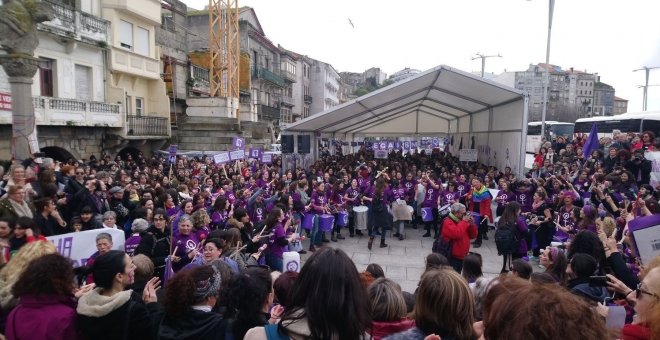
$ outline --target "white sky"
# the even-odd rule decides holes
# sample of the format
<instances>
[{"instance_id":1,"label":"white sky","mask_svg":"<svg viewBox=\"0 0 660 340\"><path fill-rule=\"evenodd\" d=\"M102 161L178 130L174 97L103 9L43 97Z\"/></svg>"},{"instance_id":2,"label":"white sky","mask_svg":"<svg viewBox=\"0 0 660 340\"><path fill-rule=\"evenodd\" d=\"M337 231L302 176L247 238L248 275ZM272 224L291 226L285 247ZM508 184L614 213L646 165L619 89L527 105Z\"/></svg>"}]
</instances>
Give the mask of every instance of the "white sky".
<instances>
[{"instance_id":1,"label":"white sky","mask_svg":"<svg viewBox=\"0 0 660 340\"><path fill-rule=\"evenodd\" d=\"M502 54L503 58L488 58L486 64L486 72L520 71L526 69L530 63L544 62L547 34L548 0L410 0L404 1L378 0L239 0L239 6L253 6L267 37L273 42L291 50L331 64L339 71L361 72L371 67L379 67L389 75L405 67L425 70L443 63L466 71L481 71L480 60L470 60L478 52L490 55ZM642 89L636 86L644 84L644 71L631 72L643 66L660 66L660 0L556 0L553 23L550 62L565 69L572 67L589 72L598 72L602 81L615 87L616 95L629 100L628 112L642 110ZM660 87L649 87L648 110L660 110ZM181 0L190 7L201 10L209 2L205 0ZM660 84L660 69L651 72L649 84ZM355 26L349 25L349 17Z\"/></svg>"}]
</instances>

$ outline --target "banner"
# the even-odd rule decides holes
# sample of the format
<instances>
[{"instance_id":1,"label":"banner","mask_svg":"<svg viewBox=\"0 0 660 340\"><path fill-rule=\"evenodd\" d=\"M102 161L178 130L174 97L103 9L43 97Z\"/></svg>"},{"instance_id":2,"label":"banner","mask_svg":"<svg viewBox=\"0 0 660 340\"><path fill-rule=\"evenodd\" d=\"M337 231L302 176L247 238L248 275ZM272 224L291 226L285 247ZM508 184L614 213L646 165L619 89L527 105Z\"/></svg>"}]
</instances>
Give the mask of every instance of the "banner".
<instances>
[{"instance_id":1,"label":"banner","mask_svg":"<svg viewBox=\"0 0 660 340\"><path fill-rule=\"evenodd\" d=\"M412 150L416 150L418 147L418 142L416 141L411 141L411 142L410 146Z\"/></svg>"},{"instance_id":2,"label":"banner","mask_svg":"<svg viewBox=\"0 0 660 340\"><path fill-rule=\"evenodd\" d=\"M440 139L438 137L434 137L431 141L431 144L432 148L439 148L440 146Z\"/></svg>"},{"instance_id":3,"label":"banner","mask_svg":"<svg viewBox=\"0 0 660 340\"><path fill-rule=\"evenodd\" d=\"M215 154L213 157L215 163L217 164L221 164L228 163L230 160L229 152L220 152L222 153Z\"/></svg>"},{"instance_id":4,"label":"banner","mask_svg":"<svg viewBox=\"0 0 660 340\"><path fill-rule=\"evenodd\" d=\"M104 228L102 229L97 229L80 232L69 233L47 237L46 239L54 244L57 249L58 253L72 260L72 265L75 267L84 266L90 256L97 252L96 245L96 236L100 233L107 233L112 236L113 244L112 249L124 251L125 237L124 231L119 229Z\"/></svg>"},{"instance_id":5,"label":"banner","mask_svg":"<svg viewBox=\"0 0 660 340\"><path fill-rule=\"evenodd\" d=\"M260 159L263 152L264 151L260 148L250 148L249 151L249 158L258 159Z\"/></svg>"},{"instance_id":6,"label":"banner","mask_svg":"<svg viewBox=\"0 0 660 340\"><path fill-rule=\"evenodd\" d=\"M652 168L650 176L651 176L650 180L650 184L653 188L657 188L660 183L660 151L655 151L651 152L646 152L644 157L652 162Z\"/></svg>"},{"instance_id":7,"label":"banner","mask_svg":"<svg viewBox=\"0 0 660 340\"><path fill-rule=\"evenodd\" d=\"M377 159L387 159L388 157L388 151L386 150L378 150L374 151L374 158Z\"/></svg>"},{"instance_id":8,"label":"banner","mask_svg":"<svg viewBox=\"0 0 660 340\"><path fill-rule=\"evenodd\" d=\"M406 151L411 149L411 142L409 141L404 141L403 144L403 150L405 150Z\"/></svg>"},{"instance_id":9,"label":"banner","mask_svg":"<svg viewBox=\"0 0 660 340\"><path fill-rule=\"evenodd\" d=\"M232 140L232 146L234 150L244 149L245 147L245 139L241 137L233 137Z\"/></svg>"},{"instance_id":10,"label":"banner","mask_svg":"<svg viewBox=\"0 0 660 340\"><path fill-rule=\"evenodd\" d=\"M478 150L476 149L463 149L459 150L459 160L463 162L477 162L478 156Z\"/></svg>"},{"instance_id":11,"label":"banner","mask_svg":"<svg viewBox=\"0 0 660 340\"><path fill-rule=\"evenodd\" d=\"M171 144L168 149L169 155L169 163L174 163L176 160L176 155L178 151L178 146L179 145Z\"/></svg>"},{"instance_id":12,"label":"banner","mask_svg":"<svg viewBox=\"0 0 660 340\"><path fill-rule=\"evenodd\" d=\"M273 154L267 153L263 153L261 157L261 163L266 164L271 164L272 162L272 158Z\"/></svg>"},{"instance_id":13,"label":"banner","mask_svg":"<svg viewBox=\"0 0 660 340\"><path fill-rule=\"evenodd\" d=\"M231 161L241 160L245 159L245 150L237 150L229 152L229 157Z\"/></svg>"},{"instance_id":14,"label":"banner","mask_svg":"<svg viewBox=\"0 0 660 340\"><path fill-rule=\"evenodd\" d=\"M629 231L632 233L637 253L643 264L648 264L651 259L659 255L660 255L660 215L655 215L640 217L634 219L629 222L628 227Z\"/></svg>"}]
</instances>

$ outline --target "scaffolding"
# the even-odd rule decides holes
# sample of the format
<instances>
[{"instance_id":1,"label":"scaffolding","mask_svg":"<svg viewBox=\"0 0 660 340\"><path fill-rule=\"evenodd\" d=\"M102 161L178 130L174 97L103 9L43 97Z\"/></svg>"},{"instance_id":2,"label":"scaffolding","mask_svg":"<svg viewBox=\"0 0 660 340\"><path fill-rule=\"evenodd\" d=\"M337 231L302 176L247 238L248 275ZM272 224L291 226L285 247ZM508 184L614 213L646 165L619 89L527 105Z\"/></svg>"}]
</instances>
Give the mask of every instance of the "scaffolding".
<instances>
[{"instance_id":1,"label":"scaffolding","mask_svg":"<svg viewBox=\"0 0 660 340\"><path fill-rule=\"evenodd\" d=\"M209 0L209 28L210 74L209 78L210 88L210 97L216 97L239 98L239 60L240 50L239 46L238 5L238 0Z\"/></svg>"}]
</instances>

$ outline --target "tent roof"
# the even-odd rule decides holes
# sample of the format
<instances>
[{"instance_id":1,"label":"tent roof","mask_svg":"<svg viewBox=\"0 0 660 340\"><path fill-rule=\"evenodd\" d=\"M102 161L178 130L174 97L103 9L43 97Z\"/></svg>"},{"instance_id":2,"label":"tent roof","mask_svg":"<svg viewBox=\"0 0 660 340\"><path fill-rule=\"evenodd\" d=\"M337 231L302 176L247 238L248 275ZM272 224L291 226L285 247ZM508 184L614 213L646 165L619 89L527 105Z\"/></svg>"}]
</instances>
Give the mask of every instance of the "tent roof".
<instances>
[{"instance_id":1,"label":"tent roof","mask_svg":"<svg viewBox=\"0 0 660 340\"><path fill-rule=\"evenodd\" d=\"M418 135L427 135L450 132L448 122L500 106L506 105L524 99L523 92L441 64L434 68L325 111L288 125L285 132L308 132L380 136L389 135L409 136Z\"/></svg>"}]
</instances>

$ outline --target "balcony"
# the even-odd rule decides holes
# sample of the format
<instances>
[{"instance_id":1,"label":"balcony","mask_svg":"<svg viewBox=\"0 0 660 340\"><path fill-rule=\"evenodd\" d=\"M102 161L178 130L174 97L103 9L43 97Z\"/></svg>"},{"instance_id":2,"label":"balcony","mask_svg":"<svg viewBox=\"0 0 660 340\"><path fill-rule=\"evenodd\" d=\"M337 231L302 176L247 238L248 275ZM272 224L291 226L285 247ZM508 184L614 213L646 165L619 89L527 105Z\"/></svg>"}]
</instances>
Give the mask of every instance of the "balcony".
<instances>
[{"instance_id":1,"label":"balcony","mask_svg":"<svg viewBox=\"0 0 660 340\"><path fill-rule=\"evenodd\" d=\"M161 23L161 5L159 0L142 0L138 1L132 0L103 0L102 5L104 9L110 9L119 10L132 16L136 16L144 20L149 20L154 25L159 26Z\"/></svg>"},{"instance_id":2,"label":"balcony","mask_svg":"<svg viewBox=\"0 0 660 340\"><path fill-rule=\"evenodd\" d=\"M40 125L63 126L89 126L122 127L122 118L121 105L90 101L84 101L73 99L42 97L35 96L33 99L33 104L35 111L36 123ZM0 124L12 124L12 119L11 106L9 105L0 109ZM11 98L10 94L2 93L2 97Z\"/></svg>"},{"instance_id":3,"label":"balcony","mask_svg":"<svg viewBox=\"0 0 660 340\"><path fill-rule=\"evenodd\" d=\"M285 83L283 78L276 74L266 68L261 67L257 69L256 75L258 79L261 79L279 87L284 87Z\"/></svg>"},{"instance_id":4,"label":"balcony","mask_svg":"<svg viewBox=\"0 0 660 340\"><path fill-rule=\"evenodd\" d=\"M304 103L309 104L313 103L312 102L312 96L308 95L304 95Z\"/></svg>"},{"instance_id":5,"label":"balcony","mask_svg":"<svg viewBox=\"0 0 660 340\"><path fill-rule=\"evenodd\" d=\"M190 73L189 84L191 88L191 91L200 94L209 95L210 91L210 85L209 70L195 65L191 64L190 69Z\"/></svg>"},{"instance_id":6,"label":"balcony","mask_svg":"<svg viewBox=\"0 0 660 340\"><path fill-rule=\"evenodd\" d=\"M280 72L281 77L286 81L291 83L295 83L297 79L296 74L293 73L284 69L281 69Z\"/></svg>"},{"instance_id":7,"label":"balcony","mask_svg":"<svg viewBox=\"0 0 660 340\"><path fill-rule=\"evenodd\" d=\"M263 104L259 104L257 105L256 105L258 117L259 117L259 120L276 120L280 119L280 109L275 107L268 106Z\"/></svg>"},{"instance_id":8,"label":"balcony","mask_svg":"<svg viewBox=\"0 0 660 340\"><path fill-rule=\"evenodd\" d=\"M283 106L284 105L291 107L295 106L294 98L286 96L281 96L280 98L280 102Z\"/></svg>"},{"instance_id":9,"label":"balcony","mask_svg":"<svg viewBox=\"0 0 660 340\"><path fill-rule=\"evenodd\" d=\"M114 47L111 51L110 65L112 70L152 79L160 79L160 60L146 56L118 47ZM156 55L160 55L160 50L156 47Z\"/></svg>"},{"instance_id":10,"label":"balcony","mask_svg":"<svg viewBox=\"0 0 660 340\"><path fill-rule=\"evenodd\" d=\"M133 114L127 115L126 134L127 138L136 137L144 138L145 137L159 137L166 138L170 136L170 123L169 119L165 117L147 116L143 116Z\"/></svg>"},{"instance_id":11,"label":"balcony","mask_svg":"<svg viewBox=\"0 0 660 340\"><path fill-rule=\"evenodd\" d=\"M44 0L53 8L55 16L53 20L38 24L38 29L44 32L48 32L75 40L104 46L108 40L108 32L110 25L109 21L103 19L87 13L79 11L65 4L51 0Z\"/></svg>"}]
</instances>

